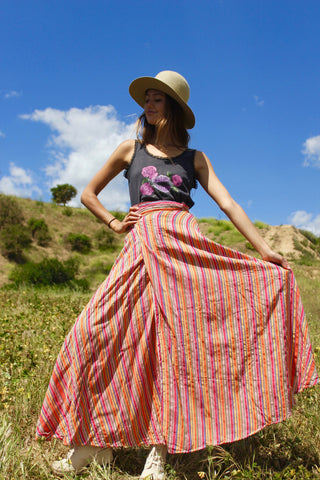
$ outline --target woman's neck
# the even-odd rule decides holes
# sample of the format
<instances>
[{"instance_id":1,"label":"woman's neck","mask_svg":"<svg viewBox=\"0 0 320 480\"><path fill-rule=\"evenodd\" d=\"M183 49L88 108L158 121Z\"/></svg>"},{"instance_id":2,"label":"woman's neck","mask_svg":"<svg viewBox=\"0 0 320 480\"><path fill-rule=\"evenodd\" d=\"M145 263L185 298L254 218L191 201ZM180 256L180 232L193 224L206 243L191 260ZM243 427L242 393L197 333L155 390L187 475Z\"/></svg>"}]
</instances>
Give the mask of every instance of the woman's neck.
<instances>
[{"instance_id":1,"label":"woman's neck","mask_svg":"<svg viewBox=\"0 0 320 480\"><path fill-rule=\"evenodd\" d=\"M149 143L145 145L150 154L152 154L156 156L167 157L175 157L180 154L185 150L186 150L186 147L176 145L172 144L160 145L153 143Z\"/></svg>"},{"instance_id":2,"label":"woman's neck","mask_svg":"<svg viewBox=\"0 0 320 480\"><path fill-rule=\"evenodd\" d=\"M185 149L186 147L178 143L175 139L171 138L171 135L169 138L165 138L161 141L158 140L156 135L155 135L152 142L150 142L150 145L152 145L156 148L162 151L162 150L166 150L174 148L175 149Z\"/></svg>"}]
</instances>

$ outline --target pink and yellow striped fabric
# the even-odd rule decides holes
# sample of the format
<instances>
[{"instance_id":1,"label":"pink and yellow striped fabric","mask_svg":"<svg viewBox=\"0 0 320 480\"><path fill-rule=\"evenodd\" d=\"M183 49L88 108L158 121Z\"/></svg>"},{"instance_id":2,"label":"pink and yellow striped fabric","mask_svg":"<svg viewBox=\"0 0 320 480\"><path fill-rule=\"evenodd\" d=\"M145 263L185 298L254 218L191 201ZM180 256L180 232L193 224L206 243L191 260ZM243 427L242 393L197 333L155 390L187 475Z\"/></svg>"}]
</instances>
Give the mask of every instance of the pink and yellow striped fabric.
<instances>
[{"instance_id":1,"label":"pink and yellow striped fabric","mask_svg":"<svg viewBox=\"0 0 320 480\"><path fill-rule=\"evenodd\" d=\"M55 437L62 439L65 445L85 444L116 447L137 447L143 445L166 444L170 453L188 452L244 438L270 424L280 422L289 416L294 394L318 382L307 326L297 286L292 272L218 245L201 234L195 218L184 205L171 202L153 202L140 205L141 219L127 236L124 247L110 273L81 314L67 337L56 362L37 426L37 434L48 439Z\"/></svg>"}]
</instances>

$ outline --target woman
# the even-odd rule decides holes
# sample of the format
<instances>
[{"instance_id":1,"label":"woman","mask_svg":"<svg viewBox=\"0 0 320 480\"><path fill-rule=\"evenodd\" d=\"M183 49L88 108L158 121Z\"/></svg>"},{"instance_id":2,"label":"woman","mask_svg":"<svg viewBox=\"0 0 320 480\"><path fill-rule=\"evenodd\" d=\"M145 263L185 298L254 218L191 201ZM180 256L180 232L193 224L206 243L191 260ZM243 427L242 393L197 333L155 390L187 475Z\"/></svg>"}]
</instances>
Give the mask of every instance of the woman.
<instances>
[{"instance_id":1,"label":"woman","mask_svg":"<svg viewBox=\"0 0 320 480\"><path fill-rule=\"evenodd\" d=\"M36 433L49 439L54 436L73 447L67 458L53 463L55 472L79 471L94 458L101 464L112 461L112 448L148 446L152 448L140 478L165 479L164 464L166 453L189 452L247 437L266 426L289 417L294 393L316 384L318 380L299 293L287 261L268 246L243 211L220 182L205 154L188 148L188 130L195 125L194 114L188 105L189 87L185 79L176 72L164 71L154 77L141 77L132 82L129 89L131 95L144 110L138 122L138 141L128 140L121 144L84 190L81 200L97 217L116 233L128 232L124 246L109 275L76 321L61 350L47 391ZM193 204L190 193L198 181L261 256L259 260L221 246L201 235L196 220L188 210ZM103 207L96 195L123 169L129 182L131 209L121 222Z\"/></svg>"}]
</instances>

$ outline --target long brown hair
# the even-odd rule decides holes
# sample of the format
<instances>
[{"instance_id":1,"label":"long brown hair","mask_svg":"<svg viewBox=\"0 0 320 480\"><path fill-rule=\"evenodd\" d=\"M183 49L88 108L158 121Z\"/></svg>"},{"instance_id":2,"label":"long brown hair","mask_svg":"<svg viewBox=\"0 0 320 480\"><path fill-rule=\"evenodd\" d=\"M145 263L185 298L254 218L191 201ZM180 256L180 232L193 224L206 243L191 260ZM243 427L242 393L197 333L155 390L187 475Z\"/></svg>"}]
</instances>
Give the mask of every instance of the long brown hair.
<instances>
[{"instance_id":1,"label":"long brown hair","mask_svg":"<svg viewBox=\"0 0 320 480\"><path fill-rule=\"evenodd\" d=\"M187 148L190 140L190 136L185 126L184 112L182 108L176 100L166 94L166 108L165 117L160 120L157 125L150 125L146 119L145 112L141 114L137 122L136 132L139 142L145 144L165 145L172 141L176 147Z\"/></svg>"}]
</instances>

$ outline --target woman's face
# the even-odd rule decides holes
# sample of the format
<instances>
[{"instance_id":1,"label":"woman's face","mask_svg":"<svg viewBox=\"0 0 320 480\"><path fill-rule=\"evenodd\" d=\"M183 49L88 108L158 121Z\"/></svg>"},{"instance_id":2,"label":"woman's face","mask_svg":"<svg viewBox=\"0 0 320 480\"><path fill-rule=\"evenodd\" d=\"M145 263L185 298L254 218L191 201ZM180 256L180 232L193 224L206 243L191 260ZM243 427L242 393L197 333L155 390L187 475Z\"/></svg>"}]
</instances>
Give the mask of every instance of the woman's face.
<instances>
[{"instance_id":1,"label":"woman's face","mask_svg":"<svg viewBox=\"0 0 320 480\"><path fill-rule=\"evenodd\" d=\"M158 90L150 89L146 91L144 110L146 118L149 124L156 125L161 119L165 117L166 107L166 95L162 92Z\"/></svg>"}]
</instances>

